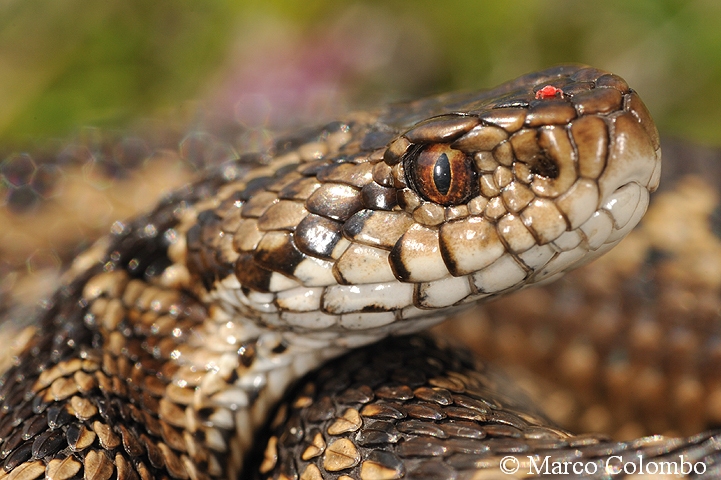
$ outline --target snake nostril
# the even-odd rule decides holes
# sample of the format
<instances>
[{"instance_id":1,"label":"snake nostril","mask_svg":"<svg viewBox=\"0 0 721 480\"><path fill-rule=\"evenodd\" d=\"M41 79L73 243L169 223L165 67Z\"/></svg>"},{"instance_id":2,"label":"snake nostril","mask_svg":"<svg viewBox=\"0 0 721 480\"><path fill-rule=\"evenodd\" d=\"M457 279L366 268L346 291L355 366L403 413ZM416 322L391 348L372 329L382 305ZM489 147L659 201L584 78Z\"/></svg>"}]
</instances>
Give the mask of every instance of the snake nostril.
<instances>
[{"instance_id":1,"label":"snake nostril","mask_svg":"<svg viewBox=\"0 0 721 480\"><path fill-rule=\"evenodd\" d=\"M554 160L549 157L545 155L540 155L536 157L531 165L531 173L538 176L545 177L551 179L556 179L559 175L559 168L557 164Z\"/></svg>"}]
</instances>

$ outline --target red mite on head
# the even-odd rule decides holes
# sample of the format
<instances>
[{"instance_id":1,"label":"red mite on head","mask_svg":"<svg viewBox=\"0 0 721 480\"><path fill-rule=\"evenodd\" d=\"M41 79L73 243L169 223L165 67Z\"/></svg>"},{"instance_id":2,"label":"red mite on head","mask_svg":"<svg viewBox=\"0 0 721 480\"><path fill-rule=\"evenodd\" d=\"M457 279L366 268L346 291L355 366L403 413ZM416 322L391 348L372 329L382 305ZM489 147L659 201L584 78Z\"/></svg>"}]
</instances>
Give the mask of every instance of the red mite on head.
<instances>
[{"instance_id":1,"label":"red mite on head","mask_svg":"<svg viewBox=\"0 0 721 480\"><path fill-rule=\"evenodd\" d=\"M550 85L546 85L535 93L535 99L545 99L549 98L562 97L563 93L562 89L557 88Z\"/></svg>"}]
</instances>

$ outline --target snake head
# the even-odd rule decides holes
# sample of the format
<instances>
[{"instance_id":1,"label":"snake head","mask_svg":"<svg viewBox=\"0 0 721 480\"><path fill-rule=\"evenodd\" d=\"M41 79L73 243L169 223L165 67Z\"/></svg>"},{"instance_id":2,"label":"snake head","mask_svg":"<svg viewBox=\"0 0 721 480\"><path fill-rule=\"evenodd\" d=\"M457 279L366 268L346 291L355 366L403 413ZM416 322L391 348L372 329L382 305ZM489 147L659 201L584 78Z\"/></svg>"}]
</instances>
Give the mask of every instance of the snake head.
<instances>
[{"instance_id":1,"label":"snake head","mask_svg":"<svg viewBox=\"0 0 721 480\"><path fill-rule=\"evenodd\" d=\"M413 223L395 244L390 257L396 277L409 282L438 282L445 278L444 295L434 294L440 304L448 303L448 296L469 294L465 298L492 296L554 277L591 260L615 245L636 225L648 206L649 193L656 189L660 174L660 151L658 134L650 115L636 93L620 77L592 68L564 66L522 77L489 93L445 98L442 106L450 111L415 124L388 146L382 163L375 166L374 177L379 183L399 186L399 206L413 218ZM470 279L471 291L461 288L466 277Z\"/></svg>"},{"instance_id":2,"label":"snake head","mask_svg":"<svg viewBox=\"0 0 721 480\"><path fill-rule=\"evenodd\" d=\"M618 76L588 67L562 66L522 77L490 91L438 96L369 113L359 113L299 140L281 140L266 165L256 168L225 187L217 209L197 216L188 237L189 271L203 277L207 291L227 309L235 309L265 325L347 339L347 331L374 331L375 338L391 331L413 331L431 323L457 307L547 280L594 258L614 245L637 224L660 177L660 151L657 131L639 96Z\"/></svg>"}]
</instances>

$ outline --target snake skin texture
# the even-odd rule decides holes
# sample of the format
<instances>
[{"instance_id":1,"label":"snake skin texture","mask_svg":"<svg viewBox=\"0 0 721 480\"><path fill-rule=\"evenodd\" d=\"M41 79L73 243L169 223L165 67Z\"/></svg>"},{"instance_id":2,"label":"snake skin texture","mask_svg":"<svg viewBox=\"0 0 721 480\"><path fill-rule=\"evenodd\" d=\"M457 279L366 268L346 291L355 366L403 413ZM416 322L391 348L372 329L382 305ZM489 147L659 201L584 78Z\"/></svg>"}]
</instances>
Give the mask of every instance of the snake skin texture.
<instances>
[{"instance_id":1,"label":"snake skin texture","mask_svg":"<svg viewBox=\"0 0 721 480\"><path fill-rule=\"evenodd\" d=\"M650 436L626 442L613 442L601 435L574 435L555 426L534 408L521 391L486 363L473 358L468 352L422 336L390 338L354 352L305 379L278 412L259 468L260 478L291 479L401 479L557 478L566 475L570 478L646 478L645 473L662 478L717 478L721 475L719 443L721 432L711 431L684 439Z\"/></svg>"},{"instance_id":2,"label":"snake skin texture","mask_svg":"<svg viewBox=\"0 0 721 480\"><path fill-rule=\"evenodd\" d=\"M635 92L620 77L588 67L562 66L519 78L488 92L444 95L352 115L327 126L280 139L270 151L246 155L211 170L203 178L171 194L146 215L114 224L110 233L77 258L37 320L21 333L12 363L0 381L1 478L235 478L252 475L242 468L270 411L294 381L334 357L390 336L417 332L473 305L537 283L546 283L608 251L631 231L643 214L660 178L660 141L650 116ZM282 467L280 476L394 478L405 475L441 475L459 467L452 457L434 467L415 462L393 463L393 458L466 455L466 466L490 466L477 458L520 448L510 438L526 437L529 451L555 448L562 456L577 447L591 448L588 458L600 455L598 437L575 441L527 404L503 378L461 353L456 358L430 340L414 337L386 347L417 367L394 370L394 357L371 371L368 387L339 393L344 412L306 391L292 407L310 406L311 414L289 414L289 421L329 422L364 403L358 395L381 400L343 418L351 427L313 426L307 432L338 432L344 436L315 442L316 453L297 446L307 430L271 437L260 472ZM388 405L414 398L445 406L446 417L433 418L434 406L420 405L412 416L438 424L408 424L398 453L366 447L394 434L392 425L380 434L353 431L408 412L409 407ZM689 452L708 438L697 437L677 446ZM315 466L275 458L295 452ZM445 445L413 439L427 434L434 438L451 437ZM654 449L653 441L638 441L629 449ZM442 377L455 368L462 377ZM334 388L345 389L339 375ZM289 449L275 455L278 444Z\"/></svg>"}]
</instances>

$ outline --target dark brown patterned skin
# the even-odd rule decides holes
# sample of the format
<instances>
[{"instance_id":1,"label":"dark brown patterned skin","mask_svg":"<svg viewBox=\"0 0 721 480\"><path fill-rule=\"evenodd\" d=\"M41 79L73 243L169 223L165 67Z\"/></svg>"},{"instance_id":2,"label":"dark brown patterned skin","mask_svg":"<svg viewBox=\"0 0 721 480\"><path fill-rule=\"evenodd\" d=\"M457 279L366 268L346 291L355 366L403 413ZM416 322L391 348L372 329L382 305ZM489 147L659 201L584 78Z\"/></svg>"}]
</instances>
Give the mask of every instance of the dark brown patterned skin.
<instances>
[{"instance_id":1,"label":"dark brown patterned skin","mask_svg":"<svg viewBox=\"0 0 721 480\"><path fill-rule=\"evenodd\" d=\"M563 66L526 76L487 93L451 94L346 117L344 121L279 140L270 151L241 158L212 169L204 178L165 199L149 214L127 223L115 222L109 235L76 260L62 285L36 321L23 331L24 344L0 381L0 478L237 478L258 427L290 382L327 359L395 332L416 331L481 298L492 297L563 272L585 254L599 254L614 245L640 217L659 177L659 139L645 106L622 79L604 71L578 66ZM377 420L413 416L441 422L446 418L471 422L497 421L516 428L545 421L502 393L491 393L487 404L506 407L480 414L480 391L502 387L487 370L473 375L474 360L442 358L441 350L429 343L408 349L426 348L437 360L404 387L395 384L372 391L374 398L404 402L416 397L442 405L448 398L431 386L456 394L440 413L434 405L371 405L358 412ZM393 464L393 458L447 453L481 456L486 449L464 439L458 425L449 425L447 447L408 438L394 455L382 450L360 454L349 438L324 446L324 470L335 472L356 468L363 479L429 466ZM333 413L323 399L311 407L310 421L328 420ZM461 370L463 386L440 376L443 365ZM538 92L550 82L562 93L545 97ZM394 432L381 430L361 439L366 444ZM499 426L483 431L485 435L509 433ZM419 393L421 374L431 383ZM415 436L420 425L402 426ZM616 206L627 203L633 207L624 213Z\"/></svg>"},{"instance_id":2,"label":"dark brown patterned skin","mask_svg":"<svg viewBox=\"0 0 721 480\"><path fill-rule=\"evenodd\" d=\"M502 374L461 348L422 335L388 339L355 352L305 378L282 405L274 420L258 470L260 478L287 479L402 479L549 478L553 473L571 478L633 478L632 472L679 473L675 478L718 478L721 431L711 431L685 439L650 437L628 442L613 442L603 435L574 435L555 426L532 406L526 396Z\"/></svg>"},{"instance_id":3,"label":"dark brown patterned skin","mask_svg":"<svg viewBox=\"0 0 721 480\"><path fill-rule=\"evenodd\" d=\"M416 336L389 339L355 352L301 382L296 394L284 404L273 422L276 426L265 450L260 472L272 478L453 478L458 471L478 466L501 454L567 446L567 433L547 425L551 423L531 406L523 393L509 385L507 380L480 362L475 361L468 352L437 344L429 338ZM499 390L499 384L509 387L504 391Z\"/></svg>"},{"instance_id":4,"label":"dark brown patterned skin","mask_svg":"<svg viewBox=\"0 0 721 480\"><path fill-rule=\"evenodd\" d=\"M166 478L187 476L177 451L188 451L187 440L183 440L183 417L170 422L158 419L157 412L173 407L162 402L174 366L168 362L176 343L182 343L193 327L206 318L205 308L190 296L178 291L163 292L149 284L169 263L163 237L178 223L174 213L180 200L191 202L210 194L220 183L220 176L211 176L194 186L169 196L151 213L132 222L111 236L103 264L92 268L55 294L48 304L37 325L37 332L26 346L23 361L5 373L0 390L3 407L0 417L0 435L2 439L3 477L34 478L43 474L50 478ZM211 473L224 470L221 454L200 448L191 454L196 465ZM169 344L165 339L172 331L177 341ZM147 242L149 236L161 239L157 242ZM34 390L21 388L27 382Z\"/></svg>"}]
</instances>

